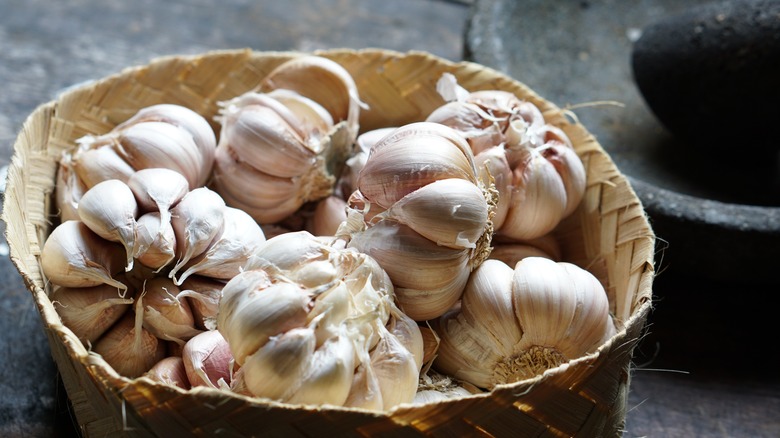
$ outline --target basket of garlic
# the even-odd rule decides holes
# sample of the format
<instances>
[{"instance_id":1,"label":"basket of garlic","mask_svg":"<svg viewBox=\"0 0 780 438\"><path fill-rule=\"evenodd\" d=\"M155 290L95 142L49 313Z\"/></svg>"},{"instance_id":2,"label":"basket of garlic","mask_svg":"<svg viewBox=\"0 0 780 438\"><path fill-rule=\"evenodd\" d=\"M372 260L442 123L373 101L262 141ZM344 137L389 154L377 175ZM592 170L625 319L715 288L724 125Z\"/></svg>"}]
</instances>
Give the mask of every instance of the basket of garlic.
<instances>
[{"instance_id":1,"label":"basket of garlic","mask_svg":"<svg viewBox=\"0 0 780 438\"><path fill-rule=\"evenodd\" d=\"M634 190L593 137L565 112L513 79L472 62L453 63L425 53L376 50L331 50L313 54L232 50L162 58L69 91L29 115L15 144L3 212L12 259L37 303L56 362L84 435L170 436L224 434L243 436L616 436L623 430L632 355L651 307L654 237Z\"/></svg>"}]
</instances>

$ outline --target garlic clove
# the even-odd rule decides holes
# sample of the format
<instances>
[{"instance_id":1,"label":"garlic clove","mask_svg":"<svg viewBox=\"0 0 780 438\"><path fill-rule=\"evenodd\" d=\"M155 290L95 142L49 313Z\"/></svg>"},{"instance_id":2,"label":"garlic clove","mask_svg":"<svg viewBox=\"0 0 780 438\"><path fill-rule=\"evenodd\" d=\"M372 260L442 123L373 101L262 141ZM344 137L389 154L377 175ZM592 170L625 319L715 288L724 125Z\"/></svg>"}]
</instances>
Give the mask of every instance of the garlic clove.
<instances>
[{"instance_id":1,"label":"garlic clove","mask_svg":"<svg viewBox=\"0 0 780 438\"><path fill-rule=\"evenodd\" d=\"M380 411L384 409L383 405L382 392L379 382L370 364L369 358L359 364L355 372L348 397L344 404L345 407L359 408L363 409Z\"/></svg>"},{"instance_id":2,"label":"garlic clove","mask_svg":"<svg viewBox=\"0 0 780 438\"><path fill-rule=\"evenodd\" d=\"M435 123L419 122L403 126L387 136L374 146L365 165L359 174L358 183L359 190L370 202L379 204L382 208L388 208L404 196L436 180L450 178L459 178L476 183L476 170L470 149L464 138L451 128Z\"/></svg>"},{"instance_id":3,"label":"garlic clove","mask_svg":"<svg viewBox=\"0 0 780 438\"><path fill-rule=\"evenodd\" d=\"M356 353L354 345L349 335L343 330L340 334L325 341L323 345L316 349L307 363L308 367L298 387L288 399L288 403L311 404L321 405L326 404L341 406L346 402L351 386L356 365L355 360Z\"/></svg>"},{"instance_id":4,"label":"garlic clove","mask_svg":"<svg viewBox=\"0 0 780 438\"><path fill-rule=\"evenodd\" d=\"M318 345L322 345L327 339L338 336L341 323L349 318L352 311L352 301L353 297L345 283L341 282L337 285L319 294L308 316L307 323L310 324L316 320L316 324L314 328Z\"/></svg>"},{"instance_id":5,"label":"garlic clove","mask_svg":"<svg viewBox=\"0 0 780 438\"><path fill-rule=\"evenodd\" d=\"M93 343L107 330L124 315L133 302L133 298L121 298L115 286L100 285L91 287L77 288L71 288L59 287L55 289L50 298L63 324L67 327L86 345Z\"/></svg>"},{"instance_id":6,"label":"garlic clove","mask_svg":"<svg viewBox=\"0 0 780 438\"><path fill-rule=\"evenodd\" d=\"M490 348L501 356L510 356L513 352L512 347L522 339L523 333L521 327L514 323L513 305L510 292L512 285L513 269L504 263L494 260L486 260L471 276L462 296L461 309L463 323L480 328L480 332L484 333L483 342L490 345Z\"/></svg>"},{"instance_id":7,"label":"garlic clove","mask_svg":"<svg viewBox=\"0 0 780 438\"><path fill-rule=\"evenodd\" d=\"M184 106L172 104L158 104L142 108L132 117L116 127L113 131L120 131L134 124L151 121L168 123L183 129L191 135L198 150L203 159L196 186L201 186L205 184L211 172L214 158L214 151L216 147L216 137L214 131L205 118L196 112Z\"/></svg>"},{"instance_id":8,"label":"garlic clove","mask_svg":"<svg viewBox=\"0 0 780 438\"><path fill-rule=\"evenodd\" d=\"M116 139L112 146L117 154L132 166L136 170L159 167L162 165L183 175L188 180L190 190L201 186L202 177L200 173L205 159L201 154L191 135L184 129L168 123L151 121L134 124L114 134Z\"/></svg>"},{"instance_id":9,"label":"garlic clove","mask_svg":"<svg viewBox=\"0 0 780 438\"><path fill-rule=\"evenodd\" d=\"M114 179L99 182L87 191L82 197L78 206L79 217L89 228L101 237L109 241L121 243L125 247L126 261L126 271L130 271L133 266L133 257L136 252L137 244L136 240L137 230L136 218L138 214L138 205L132 191L124 182Z\"/></svg>"},{"instance_id":10,"label":"garlic clove","mask_svg":"<svg viewBox=\"0 0 780 438\"><path fill-rule=\"evenodd\" d=\"M239 274L227 283L223 289L217 317L217 327L230 345L236 361L239 365L243 365L246 358L266 343L271 337L295 328L306 326L311 296L302 288L290 283L271 283L268 274L259 270L250 270Z\"/></svg>"},{"instance_id":11,"label":"garlic clove","mask_svg":"<svg viewBox=\"0 0 780 438\"><path fill-rule=\"evenodd\" d=\"M100 355L116 372L125 377L132 378L139 377L149 370L157 363L165 357L165 344L153 335L142 326L142 313L136 312L128 312L94 344L92 351ZM136 310L141 304L142 300L140 297L136 304Z\"/></svg>"},{"instance_id":12,"label":"garlic clove","mask_svg":"<svg viewBox=\"0 0 780 438\"><path fill-rule=\"evenodd\" d=\"M391 335L395 336L402 346L412 354L418 371L421 369L424 363L424 339L420 328L416 322L394 305L390 305L390 309L391 319L389 320L386 328Z\"/></svg>"},{"instance_id":13,"label":"garlic clove","mask_svg":"<svg viewBox=\"0 0 780 438\"><path fill-rule=\"evenodd\" d=\"M203 332L189 339L184 345L182 356L187 377L192 386L206 386L218 389L217 382L221 379L229 384L231 380L230 364L233 358L229 346L218 330L212 330Z\"/></svg>"},{"instance_id":14,"label":"garlic clove","mask_svg":"<svg viewBox=\"0 0 780 438\"><path fill-rule=\"evenodd\" d=\"M563 213L563 217L569 216L578 206L584 195L586 184L586 172L583 163L572 148L562 145L553 144L548 147L544 147L541 153L554 167L558 173L563 183L566 194L566 206Z\"/></svg>"},{"instance_id":15,"label":"garlic clove","mask_svg":"<svg viewBox=\"0 0 780 438\"><path fill-rule=\"evenodd\" d=\"M388 221L382 221L360 233L353 235L349 245L375 259L391 279L395 287L396 300L401 310L416 321L426 320L439 316L447 310L458 300L469 275L469 250L459 250L437 245L404 225Z\"/></svg>"},{"instance_id":16,"label":"garlic clove","mask_svg":"<svg viewBox=\"0 0 780 438\"><path fill-rule=\"evenodd\" d=\"M303 327L291 329L281 334L271 336L266 343L255 352L247 356L242 368L242 379L247 388L253 395L274 400L288 400L291 393L303 384L303 380L315 351L315 336L312 329Z\"/></svg>"},{"instance_id":17,"label":"garlic clove","mask_svg":"<svg viewBox=\"0 0 780 438\"><path fill-rule=\"evenodd\" d=\"M346 201L339 197L335 196L328 196L318 202L310 219L308 220L306 229L312 234L316 236L334 236L340 225L348 218L346 213L347 205Z\"/></svg>"},{"instance_id":18,"label":"garlic clove","mask_svg":"<svg viewBox=\"0 0 780 438\"><path fill-rule=\"evenodd\" d=\"M314 55L303 55L291 59L281 64L269 73L264 79L260 88L266 91L281 89L291 90L316 102L321 105L329 112L336 123L346 120L349 126L349 130L354 133L352 139L357 133L359 112L362 105L359 98L358 88L349 72L339 64L326 58Z\"/></svg>"},{"instance_id":19,"label":"garlic clove","mask_svg":"<svg viewBox=\"0 0 780 438\"><path fill-rule=\"evenodd\" d=\"M135 172L134 168L110 146L106 145L90 149L80 149L73 155L72 162L73 168L75 172L87 188L92 187L100 182L111 179L115 179L125 182Z\"/></svg>"},{"instance_id":20,"label":"garlic clove","mask_svg":"<svg viewBox=\"0 0 780 438\"><path fill-rule=\"evenodd\" d=\"M170 208L180 201L189 191L188 183L182 174L168 168L150 168L137 171L128 179L127 184L136 198L139 206L144 212L159 211L161 226L166 222L170 222Z\"/></svg>"},{"instance_id":21,"label":"garlic clove","mask_svg":"<svg viewBox=\"0 0 780 438\"><path fill-rule=\"evenodd\" d=\"M249 105L224 114L220 144L228 145L244 162L261 172L281 178L291 178L305 174L313 165L315 157L315 151L311 150L306 139L298 134L288 121L281 116L275 111L265 106Z\"/></svg>"},{"instance_id":22,"label":"garlic clove","mask_svg":"<svg viewBox=\"0 0 780 438\"><path fill-rule=\"evenodd\" d=\"M214 188L225 200L228 205L245 211L261 224L270 224L280 221L299 209L306 200L298 194L302 192L300 179L280 178L260 172L247 164L236 159L232 150L227 145L220 145L217 150L212 184Z\"/></svg>"},{"instance_id":23,"label":"garlic clove","mask_svg":"<svg viewBox=\"0 0 780 438\"><path fill-rule=\"evenodd\" d=\"M426 118L427 122L439 123L451 127L465 136L475 156L487 149L504 144L503 128L499 123L504 120L492 116L477 105L463 101L452 101L436 109Z\"/></svg>"},{"instance_id":24,"label":"garlic clove","mask_svg":"<svg viewBox=\"0 0 780 438\"><path fill-rule=\"evenodd\" d=\"M55 200L59 218L61 222L72 220L79 220L78 211L78 203L81 197L88 189L76 173L73 165L72 154L68 153L63 153L58 165L57 178L55 186Z\"/></svg>"},{"instance_id":25,"label":"garlic clove","mask_svg":"<svg viewBox=\"0 0 780 438\"><path fill-rule=\"evenodd\" d=\"M359 135L355 142L355 150L345 163L345 167L342 172L337 182L336 188L334 191L336 195L346 199L357 190L357 183L359 174L366 162L373 146L397 128L393 127L380 128L365 132Z\"/></svg>"},{"instance_id":26,"label":"garlic clove","mask_svg":"<svg viewBox=\"0 0 780 438\"><path fill-rule=\"evenodd\" d=\"M578 305L565 339L560 348L563 354L571 358L594 351L607 339L615 333L615 328L609 313L609 304L607 296L602 284L589 272L571 263L562 262L557 264L567 274L574 286Z\"/></svg>"},{"instance_id":27,"label":"garlic clove","mask_svg":"<svg viewBox=\"0 0 780 438\"><path fill-rule=\"evenodd\" d=\"M171 211L171 224L174 230L177 246L176 250L177 262L169 273L169 278L175 278L176 273L181 269L193 258L203 253L217 236L223 231L225 220L224 212L226 207L224 200L215 192L205 187L199 187L186 194L182 199Z\"/></svg>"},{"instance_id":28,"label":"garlic clove","mask_svg":"<svg viewBox=\"0 0 780 438\"><path fill-rule=\"evenodd\" d=\"M175 258L176 252L176 237L171 221L163 222L159 212L151 212L140 216L136 222L137 227L136 244L136 251L134 257L143 265L158 271L165 267Z\"/></svg>"},{"instance_id":29,"label":"garlic clove","mask_svg":"<svg viewBox=\"0 0 780 438\"><path fill-rule=\"evenodd\" d=\"M474 248L488 227L488 205L482 190L471 182L461 179L443 179L432 182L405 196L393 204L389 209L386 217L404 224L423 236L439 245L457 249Z\"/></svg>"},{"instance_id":30,"label":"garlic clove","mask_svg":"<svg viewBox=\"0 0 780 438\"><path fill-rule=\"evenodd\" d=\"M422 365L424 369L429 368L431 364L435 359L438 353L438 349L440 341L438 334L429 326L421 326L419 328L423 342L423 352Z\"/></svg>"},{"instance_id":31,"label":"garlic clove","mask_svg":"<svg viewBox=\"0 0 780 438\"><path fill-rule=\"evenodd\" d=\"M553 230L563 217L567 204L566 189L554 166L535 150L525 148L520 152L523 157L520 164L514 169L514 189L511 196L509 210L503 226L498 232L511 238L524 240L536 238L546 234Z\"/></svg>"},{"instance_id":32,"label":"garlic clove","mask_svg":"<svg viewBox=\"0 0 780 438\"><path fill-rule=\"evenodd\" d=\"M212 321L215 321L218 311L219 303L225 283L211 278L195 275L191 275L180 286L181 291L177 296L179 299L186 298L192 311L196 327L203 330L211 329Z\"/></svg>"},{"instance_id":33,"label":"garlic clove","mask_svg":"<svg viewBox=\"0 0 780 438\"><path fill-rule=\"evenodd\" d=\"M115 287L123 291L127 290L127 286L111 277L123 270L125 261L124 250L121 245L103 239L92 231L82 221L66 221L55 228L45 242L41 254L41 267L48 280L57 285L67 287L87 287L107 284Z\"/></svg>"},{"instance_id":34,"label":"garlic clove","mask_svg":"<svg viewBox=\"0 0 780 438\"><path fill-rule=\"evenodd\" d=\"M494 230L499 230L503 225L509 210L513 187L513 175L510 167L503 147L493 147L485 150L476 155L474 159L477 168L480 181L484 187L494 186L498 193L498 199L492 220Z\"/></svg>"},{"instance_id":35,"label":"garlic clove","mask_svg":"<svg viewBox=\"0 0 780 438\"><path fill-rule=\"evenodd\" d=\"M409 351L397 337L384 328L380 328L381 338L378 344L370 353L371 366L376 376L382 396L383 409L391 409L399 404L412 402L417 391L420 369L413 353Z\"/></svg>"},{"instance_id":36,"label":"garlic clove","mask_svg":"<svg viewBox=\"0 0 780 438\"><path fill-rule=\"evenodd\" d=\"M180 289L169 279L161 277L151 279L147 282L143 291L143 326L158 338L182 344L203 331L196 328L194 318L187 300L179 297Z\"/></svg>"},{"instance_id":37,"label":"garlic clove","mask_svg":"<svg viewBox=\"0 0 780 438\"><path fill-rule=\"evenodd\" d=\"M265 241L265 237L261 228L253 218L241 210L229 207L224 207L224 226L221 234L216 237L206 251L190 260L184 267L185 271L177 278L173 276L174 284L181 285L190 275L197 274L223 280L229 280L240 272L249 259Z\"/></svg>"},{"instance_id":38,"label":"garlic clove","mask_svg":"<svg viewBox=\"0 0 780 438\"><path fill-rule=\"evenodd\" d=\"M171 356L163 359L158 362L148 371L143 376L154 381L178 387L186 390L192 388L187 377L182 357L178 356Z\"/></svg>"},{"instance_id":39,"label":"garlic clove","mask_svg":"<svg viewBox=\"0 0 780 438\"><path fill-rule=\"evenodd\" d=\"M278 101L285 107L294 114L300 127L299 129L308 133L314 140L318 142L320 138L328 133L334 127L334 120L330 113L321 105L313 100L301 95L295 91L282 89L276 89L267 93L268 96Z\"/></svg>"}]
</instances>

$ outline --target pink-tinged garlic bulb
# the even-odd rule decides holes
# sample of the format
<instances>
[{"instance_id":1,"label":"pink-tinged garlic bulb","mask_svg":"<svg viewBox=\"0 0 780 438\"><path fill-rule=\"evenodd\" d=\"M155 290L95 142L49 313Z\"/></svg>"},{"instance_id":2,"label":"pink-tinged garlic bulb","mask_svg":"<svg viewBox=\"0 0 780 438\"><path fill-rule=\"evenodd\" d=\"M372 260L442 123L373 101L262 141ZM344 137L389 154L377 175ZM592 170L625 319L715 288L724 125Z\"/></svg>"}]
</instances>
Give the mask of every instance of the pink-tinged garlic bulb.
<instances>
[{"instance_id":1,"label":"pink-tinged garlic bulb","mask_svg":"<svg viewBox=\"0 0 780 438\"><path fill-rule=\"evenodd\" d=\"M234 391L294 404L327 404L342 406L349 400L366 399L353 384L357 370L366 369L374 376L372 388L377 388L369 408L381 410L412 399L420 371L414 356L422 349L412 344L422 338L413 332L417 325L400 323L387 326L398 310L393 308L393 286L386 274L372 258L365 254L328 243L306 232L294 232L280 235L266 241L244 271L226 284L222 291L217 326L229 345L239 369L231 385ZM384 373L392 368L400 373Z\"/></svg>"},{"instance_id":2,"label":"pink-tinged garlic bulb","mask_svg":"<svg viewBox=\"0 0 780 438\"><path fill-rule=\"evenodd\" d=\"M493 186L486 186L479 181L473 155L466 140L456 131L441 124L421 122L400 127L374 145L358 179L358 190L351 198L353 212L363 216L363 223L353 222L357 229L351 229L349 246L373 256L390 276L396 288L396 297L399 307L414 320L427 320L441 315L458 300L471 270L480 264L489 254L492 235L492 218L496 197Z\"/></svg>"},{"instance_id":3,"label":"pink-tinged garlic bulb","mask_svg":"<svg viewBox=\"0 0 780 438\"><path fill-rule=\"evenodd\" d=\"M280 65L267 76L258 88L221 104L219 121L222 126L216 156L213 185L230 206L244 210L262 224L278 222L297 211L304 203L321 199L331 194L342 166L351 153L356 136L360 105L355 84L348 72L337 63L317 56L300 56Z\"/></svg>"},{"instance_id":4,"label":"pink-tinged garlic bulb","mask_svg":"<svg viewBox=\"0 0 780 438\"><path fill-rule=\"evenodd\" d=\"M438 320L437 331L441 339L434 367L443 373L486 389L491 389L497 385L528 379L566 362L594 352L616 332L609 310L608 298L601 283L589 272L572 264L536 257L528 257L519 262L514 269L497 260L486 260L473 274L464 292L460 308L452 310Z\"/></svg>"},{"instance_id":5,"label":"pink-tinged garlic bulb","mask_svg":"<svg viewBox=\"0 0 780 438\"><path fill-rule=\"evenodd\" d=\"M539 109L532 102L523 101L507 91L497 90L484 90L469 92L458 85L454 76L445 73L436 87L448 103L433 111L426 120L451 127L464 135L476 157L481 180L494 182L499 195L498 206L494 220L494 228L498 234L517 239L534 239L550 232L561 220L574 212L584 195L586 180L585 169L566 134L559 128L548 123Z\"/></svg>"}]
</instances>

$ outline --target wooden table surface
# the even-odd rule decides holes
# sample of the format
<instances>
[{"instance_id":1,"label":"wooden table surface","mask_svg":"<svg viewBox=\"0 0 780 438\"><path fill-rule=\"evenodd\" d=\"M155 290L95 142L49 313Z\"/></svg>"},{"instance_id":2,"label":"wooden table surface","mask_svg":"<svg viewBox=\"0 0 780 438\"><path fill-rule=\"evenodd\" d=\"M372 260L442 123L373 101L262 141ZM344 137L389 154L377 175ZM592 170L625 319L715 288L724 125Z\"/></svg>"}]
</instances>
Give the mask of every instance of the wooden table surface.
<instances>
[{"instance_id":1,"label":"wooden table surface","mask_svg":"<svg viewBox=\"0 0 780 438\"><path fill-rule=\"evenodd\" d=\"M9 162L15 137L28 114L69 86L109 75L127 66L145 63L160 55L201 53L206 50L247 47L258 50L311 50L338 47L379 47L398 50L424 50L455 61L463 58L463 37L470 13L470 1L418 0L319 0L313 1L183 0L167 1L75 0L64 2L37 0L0 0L0 168ZM635 355L625 437L780 437L780 386L776 349L778 334L776 326L779 285L752 285L748 279L737 284L711 281L675 271L673 241L659 259L659 273L654 288L656 303L646 335ZM0 347L0 436L78 436L78 431L49 351L41 321L30 295L8 257L7 245L3 239L0 245Z\"/></svg>"}]
</instances>

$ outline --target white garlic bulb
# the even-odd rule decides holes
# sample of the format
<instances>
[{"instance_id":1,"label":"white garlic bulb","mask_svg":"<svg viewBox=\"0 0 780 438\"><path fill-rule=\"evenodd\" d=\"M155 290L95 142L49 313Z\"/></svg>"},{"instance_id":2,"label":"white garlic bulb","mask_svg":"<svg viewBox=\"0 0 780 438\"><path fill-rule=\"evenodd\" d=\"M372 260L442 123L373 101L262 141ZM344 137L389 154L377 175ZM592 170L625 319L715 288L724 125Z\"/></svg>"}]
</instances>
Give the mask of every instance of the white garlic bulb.
<instances>
[{"instance_id":1,"label":"white garlic bulb","mask_svg":"<svg viewBox=\"0 0 780 438\"><path fill-rule=\"evenodd\" d=\"M403 311L415 320L424 320L440 316L457 301L470 271L485 259L490 250L492 234L492 218L496 197L492 186L487 187L479 182L473 156L467 142L458 132L441 124L419 122L400 127L384 137L374 145L358 179L358 190L350 199L353 209L364 216L364 228L352 229L349 245L374 257L387 272L396 287L397 302Z\"/></svg>"},{"instance_id":2,"label":"white garlic bulb","mask_svg":"<svg viewBox=\"0 0 780 438\"><path fill-rule=\"evenodd\" d=\"M375 261L363 253L330 245L306 232L293 232L280 235L266 241L243 271L224 286L217 316L217 327L229 344L236 362L240 367L231 385L236 391L244 388L253 395L291 403L344 405L350 396L357 368L370 368L372 373L382 374L378 369L387 365L375 365L383 358L401 368L412 370L402 378L405 385L417 384L419 370L415 357L386 326L391 318L393 287L388 277ZM372 405L373 409L390 409L395 403L409 402L413 396L406 393L399 394L386 392L383 402ZM387 356L393 350L392 359Z\"/></svg>"},{"instance_id":3,"label":"white garlic bulb","mask_svg":"<svg viewBox=\"0 0 780 438\"><path fill-rule=\"evenodd\" d=\"M591 274L575 265L563 262L557 263L545 258L529 257L520 261L514 269L497 260L486 260L473 274L464 292L460 308L447 313L438 320L438 331L441 341L434 367L444 373L486 389L491 389L497 385L530 378L548 369L593 352L616 332L610 315L607 296L600 282Z\"/></svg>"},{"instance_id":4,"label":"white garlic bulb","mask_svg":"<svg viewBox=\"0 0 780 438\"><path fill-rule=\"evenodd\" d=\"M453 128L465 136L475 154L481 180L494 182L500 197L493 224L498 234L517 239L532 239L546 234L556 227L561 220L574 212L584 194L586 181L585 169L566 134L559 128L546 122L540 110L530 102L521 100L511 93L503 90L483 90L470 92L459 86L453 74L444 74L437 85L438 90L448 103L435 110L428 116L427 121L444 124Z\"/></svg>"},{"instance_id":5,"label":"white garlic bulb","mask_svg":"<svg viewBox=\"0 0 780 438\"><path fill-rule=\"evenodd\" d=\"M314 56L302 56L281 64L266 77L257 90L248 92L221 104L219 121L222 126L215 164L213 188L224 197L228 205L244 210L257 221L264 224L277 222L296 212L304 203L321 199L332 193L341 167L350 154L357 132L357 119L360 107L355 84L344 68L332 61Z\"/></svg>"}]
</instances>

